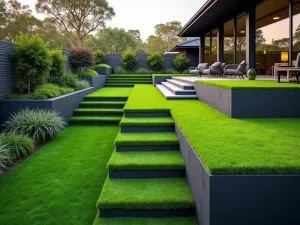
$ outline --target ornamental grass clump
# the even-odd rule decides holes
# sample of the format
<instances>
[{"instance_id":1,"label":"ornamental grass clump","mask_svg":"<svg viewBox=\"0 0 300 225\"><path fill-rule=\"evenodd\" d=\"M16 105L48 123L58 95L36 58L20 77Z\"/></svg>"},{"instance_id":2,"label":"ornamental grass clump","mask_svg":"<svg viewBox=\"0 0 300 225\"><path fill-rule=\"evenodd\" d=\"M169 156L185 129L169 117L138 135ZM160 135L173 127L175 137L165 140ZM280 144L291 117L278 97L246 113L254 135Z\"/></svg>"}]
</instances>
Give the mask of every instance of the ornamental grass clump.
<instances>
[{"instance_id":1,"label":"ornamental grass clump","mask_svg":"<svg viewBox=\"0 0 300 225\"><path fill-rule=\"evenodd\" d=\"M35 149L35 147L33 139L23 135L12 135L7 134L0 136L0 141L5 145L9 152L9 154L12 160L17 160L23 157L26 157L32 153Z\"/></svg>"},{"instance_id":2,"label":"ornamental grass clump","mask_svg":"<svg viewBox=\"0 0 300 225\"><path fill-rule=\"evenodd\" d=\"M66 124L63 119L57 112L49 110L39 109L29 109L27 108L11 115L9 119L4 123L6 133L18 135L24 135L34 139L36 143L42 143L53 138L61 132L64 128Z\"/></svg>"},{"instance_id":3,"label":"ornamental grass clump","mask_svg":"<svg viewBox=\"0 0 300 225\"><path fill-rule=\"evenodd\" d=\"M5 144L0 140L0 174L4 172L4 171L11 163L11 159L10 155L9 150Z\"/></svg>"}]
</instances>

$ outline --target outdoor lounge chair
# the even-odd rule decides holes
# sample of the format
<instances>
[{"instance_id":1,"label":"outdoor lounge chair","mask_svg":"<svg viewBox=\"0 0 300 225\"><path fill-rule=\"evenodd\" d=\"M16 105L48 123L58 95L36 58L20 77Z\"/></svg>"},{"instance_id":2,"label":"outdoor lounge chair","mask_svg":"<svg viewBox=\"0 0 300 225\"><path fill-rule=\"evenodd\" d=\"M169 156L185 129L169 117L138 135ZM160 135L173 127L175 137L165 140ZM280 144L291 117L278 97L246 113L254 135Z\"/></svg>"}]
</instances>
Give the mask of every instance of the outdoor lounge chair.
<instances>
[{"instance_id":1,"label":"outdoor lounge chair","mask_svg":"<svg viewBox=\"0 0 300 225\"><path fill-rule=\"evenodd\" d=\"M225 64L221 62L215 62L215 63L211 65L208 69L204 69L202 73L200 75L201 78L201 75L208 75L210 79L212 75L218 76L222 76L224 67L225 67Z\"/></svg>"},{"instance_id":2,"label":"outdoor lounge chair","mask_svg":"<svg viewBox=\"0 0 300 225\"><path fill-rule=\"evenodd\" d=\"M292 77L294 75L296 78L296 82L299 83L300 83L300 53L298 53L297 58L295 64L294 68L295 66L295 68L299 68L299 71L295 71L291 73ZM291 80L289 81L293 82L293 80Z\"/></svg>"},{"instance_id":3,"label":"outdoor lounge chair","mask_svg":"<svg viewBox=\"0 0 300 225\"><path fill-rule=\"evenodd\" d=\"M196 67L190 67L189 69L189 73L191 74L195 74L200 75L200 74L203 70L208 68L208 64L206 63L201 63Z\"/></svg>"},{"instance_id":4,"label":"outdoor lounge chair","mask_svg":"<svg viewBox=\"0 0 300 225\"><path fill-rule=\"evenodd\" d=\"M247 71L246 73L247 68L247 64L245 60L238 64L230 64L226 65L224 70L223 77L224 78L226 78L228 76L238 76L241 80L241 78L244 79L244 74L247 78Z\"/></svg>"}]
</instances>

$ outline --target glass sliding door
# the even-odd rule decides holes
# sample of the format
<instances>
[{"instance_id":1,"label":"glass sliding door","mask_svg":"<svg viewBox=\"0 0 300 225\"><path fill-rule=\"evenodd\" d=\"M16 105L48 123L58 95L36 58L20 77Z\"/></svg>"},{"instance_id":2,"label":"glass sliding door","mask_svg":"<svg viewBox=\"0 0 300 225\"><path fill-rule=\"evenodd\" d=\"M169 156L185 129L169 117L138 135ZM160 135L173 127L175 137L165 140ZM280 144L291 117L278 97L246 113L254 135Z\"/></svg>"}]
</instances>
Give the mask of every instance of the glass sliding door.
<instances>
[{"instance_id":1,"label":"glass sliding door","mask_svg":"<svg viewBox=\"0 0 300 225\"><path fill-rule=\"evenodd\" d=\"M225 23L224 28L224 62L226 62L228 64L234 64L234 20L228 21L230 22Z\"/></svg>"}]
</instances>

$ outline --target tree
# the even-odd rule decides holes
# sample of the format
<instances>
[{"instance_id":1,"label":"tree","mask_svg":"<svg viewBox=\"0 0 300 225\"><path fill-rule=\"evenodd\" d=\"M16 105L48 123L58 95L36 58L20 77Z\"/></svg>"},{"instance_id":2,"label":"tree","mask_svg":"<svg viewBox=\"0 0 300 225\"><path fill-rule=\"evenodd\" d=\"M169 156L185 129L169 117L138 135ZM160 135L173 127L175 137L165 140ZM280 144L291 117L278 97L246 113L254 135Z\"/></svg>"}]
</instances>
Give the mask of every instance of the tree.
<instances>
[{"instance_id":1,"label":"tree","mask_svg":"<svg viewBox=\"0 0 300 225\"><path fill-rule=\"evenodd\" d=\"M120 54L126 50L135 50L137 45L136 41L132 34L133 33L127 32L123 29L119 28L103 28L98 34L98 43L99 49L103 51L108 54Z\"/></svg>"},{"instance_id":2,"label":"tree","mask_svg":"<svg viewBox=\"0 0 300 225\"><path fill-rule=\"evenodd\" d=\"M30 10L28 5L23 5L16 0L9 0L6 5L2 2L0 2L0 17L4 17L3 22L0 27L1 31L1 38L9 41L14 42L16 37L19 33L20 32L25 33L31 35L35 33L35 32L41 24L41 21L40 21L32 15L32 11Z\"/></svg>"},{"instance_id":3,"label":"tree","mask_svg":"<svg viewBox=\"0 0 300 225\"><path fill-rule=\"evenodd\" d=\"M164 51L168 51L176 45L180 40L177 36L177 35L180 31L182 29L181 22L177 21L173 21L165 24L159 24L155 26L155 33L157 37L161 38L162 41L163 39L163 43L160 43L165 45Z\"/></svg>"},{"instance_id":4,"label":"tree","mask_svg":"<svg viewBox=\"0 0 300 225\"><path fill-rule=\"evenodd\" d=\"M162 53L166 52L166 49L163 43L163 40L159 37L157 37L152 35L150 36L149 37L146 42L147 47L146 48L148 53L152 53L157 52Z\"/></svg>"},{"instance_id":5,"label":"tree","mask_svg":"<svg viewBox=\"0 0 300 225\"><path fill-rule=\"evenodd\" d=\"M278 46L281 50L288 50L289 46L289 38L281 38L283 39L273 40L272 41L272 45Z\"/></svg>"},{"instance_id":6,"label":"tree","mask_svg":"<svg viewBox=\"0 0 300 225\"><path fill-rule=\"evenodd\" d=\"M300 25L299 25L296 30L293 39L294 37L294 42L297 43L299 43L300 41Z\"/></svg>"},{"instance_id":7,"label":"tree","mask_svg":"<svg viewBox=\"0 0 300 225\"><path fill-rule=\"evenodd\" d=\"M260 29L259 28L256 32L256 45L259 46L265 44L266 40L263 35L263 31Z\"/></svg>"},{"instance_id":8,"label":"tree","mask_svg":"<svg viewBox=\"0 0 300 225\"><path fill-rule=\"evenodd\" d=\"M36 7L37 12L44 13L51 18L54 18L60 22L69 36L73 32L75 32L77 36L77 42L78 46L82 46L82 42L85 37L92 32L97 31L100 27L104 27L106 21L111 19L115 14L113 9L106 0L91 0L87 1L83 0L72 1L68 0L38 0Z\"/></svg>"}]
</instances>

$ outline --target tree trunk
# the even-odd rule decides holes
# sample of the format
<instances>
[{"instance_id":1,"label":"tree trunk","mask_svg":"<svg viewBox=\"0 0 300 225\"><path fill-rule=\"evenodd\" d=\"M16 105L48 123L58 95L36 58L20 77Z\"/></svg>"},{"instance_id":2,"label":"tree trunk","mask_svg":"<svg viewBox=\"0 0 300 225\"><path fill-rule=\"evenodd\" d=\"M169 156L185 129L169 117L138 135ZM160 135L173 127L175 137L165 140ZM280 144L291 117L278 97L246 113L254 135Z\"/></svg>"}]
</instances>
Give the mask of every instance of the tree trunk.
<instances>
[{"instance_id":1,"label":"tree trunk","mask_svg":"<svg viewBox=\"0 0 300 225\"><path fill-rule=\"evenodd\" d=\"M82 47L82 41L79 35L78 36L77 40L78 42L78 47Z\"/></svg>"},{"instance_id":2,"label":"tree trunk","mask_svg":"<svg viewBox=\"0 0 300 225\"><path fill-rule=\"evenodd\" d=\"M31 78L29 78L27 88L29 89L27 90L29 95L30 92L31 86Z\"/></svg>"}]
</instances>

